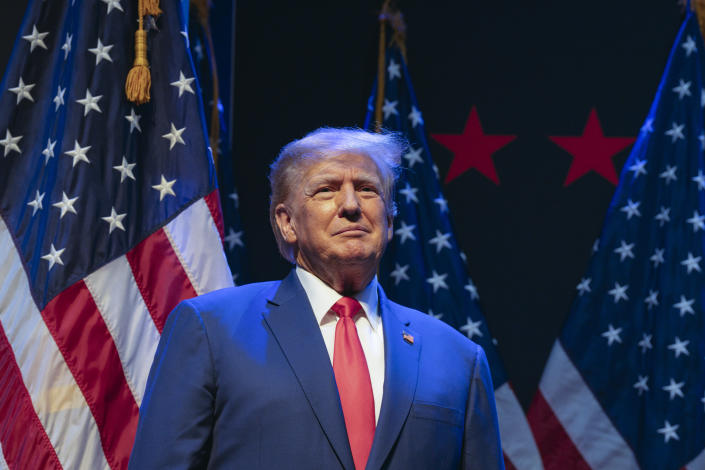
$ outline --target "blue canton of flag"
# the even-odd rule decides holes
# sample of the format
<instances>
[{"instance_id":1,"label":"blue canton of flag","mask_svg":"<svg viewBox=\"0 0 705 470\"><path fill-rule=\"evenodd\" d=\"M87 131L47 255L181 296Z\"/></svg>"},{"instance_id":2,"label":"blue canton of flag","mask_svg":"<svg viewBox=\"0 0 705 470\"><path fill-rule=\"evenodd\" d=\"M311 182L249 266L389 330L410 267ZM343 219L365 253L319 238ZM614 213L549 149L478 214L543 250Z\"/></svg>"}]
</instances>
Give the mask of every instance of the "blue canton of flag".
<instances>
[{"instance_id":1,"label":"blue canton of flag","mask_svg":"<svg viewBox=\"0 0 705 470\"><path fill-rule=\"evenodd\" d=\"M703 110L705 106L705 50L695 14L689 13L676 39L653 105L623 170L587 275L579 281L574 308L551 354L529 415L547 468L584 468L705 469L705 276L703 269L705 238L705 178Z\"/></svg>"},{"instance_id":2,"label":"blue canton of flag","mask_svg":"<svg viewBox=\"0 0 705 470\"><path fill-rule=\"evenodd\" d=\"M467 274L462 255L453 234L447 202L442 193L437 168L434 164L427 145L424 121L415 97L404 58L397 44L393 42L386 48L382 127L401 133L408 140L409 148L402 160L403 171L397 184L396 197L398 212L395 218L394 235L381 262L379 279L390 298L433 316L449 324L483 347L490 366L497 405L503 449L508 468L529 469L542 468L540 458L523 411L506 378L504 369L485 321L476 302L479 298L477 290ZM365 128L374 128L373 117L377 91L376 86L369 100Z\"/></svg>"},{"instance_id":3,"label":"blue canton of flag","mask_svg":"<svg viewBox=\"0 0 705 470\"><path fill-rule=\"evenodd\" d=\"M0 86L0 385L0 468L126 468L150 365L167 315L180 300L232 284L217 227L220 216L215 176L182 12L178 0L162 1L163 16L145 23L157 26L149 32L151 102L137 107L125 99L125 79L133 60L138 1L121 0L79 1L34 1L30 2L8 69Z\"/></svg>"},{"instance_id":4,"label":"blue canton of flag","mask_svg":"<svg viewBox=\"0 0 705 470\"><path fill-rule=\"evenodd\" d=\"M225 71L215 62L216 48L221 47L233 53L228 42L216 43L213 39L212 26L210 26L210 10L201 10L207 6L191 7L189 17L189 36L191 53L198 77L205 106L207 127L210 131L211 145L216 155L218 184L224 224L226 256L233 275L233 281L240 285L248 281L247 264L245 250L244 230L239 212L239 197L235 183L232 153L232 143L227 118L221 95L232 78L229 71ZM221 2L215 5L226 9L225 2ZM220 80L224 77L228 79L225 83Z\"/></svg>"}]
</instances>

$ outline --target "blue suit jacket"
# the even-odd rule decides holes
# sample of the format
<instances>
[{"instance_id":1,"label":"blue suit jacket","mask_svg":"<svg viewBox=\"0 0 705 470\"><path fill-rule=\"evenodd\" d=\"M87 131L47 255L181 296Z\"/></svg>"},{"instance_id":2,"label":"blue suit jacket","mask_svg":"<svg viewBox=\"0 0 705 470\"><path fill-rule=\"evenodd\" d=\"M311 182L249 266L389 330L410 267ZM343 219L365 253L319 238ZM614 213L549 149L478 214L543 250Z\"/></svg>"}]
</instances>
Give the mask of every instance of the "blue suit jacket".
<instances>
[{"instance_id":1,"label":"blue suit jacket","mask_svg":"<svg viewBox=\"0 0 705 470\"><path fill-rule=\"evenodd\" d=\"M318 326L304 290L294 271L282 281L254 284L221 290L182 302L168 317L150 372L129 469L233 468L254 469L296 468L305 469L354 469L332 366ZM389 301L380 288L380 311L383 323L385 350L385 374L382 405L367 469L502 469L503 465L493 391L488 365L482 349L447 325L427 315ZM413 344L403 338L404 332L413 337Z\"/></svg>"}]
</instances>

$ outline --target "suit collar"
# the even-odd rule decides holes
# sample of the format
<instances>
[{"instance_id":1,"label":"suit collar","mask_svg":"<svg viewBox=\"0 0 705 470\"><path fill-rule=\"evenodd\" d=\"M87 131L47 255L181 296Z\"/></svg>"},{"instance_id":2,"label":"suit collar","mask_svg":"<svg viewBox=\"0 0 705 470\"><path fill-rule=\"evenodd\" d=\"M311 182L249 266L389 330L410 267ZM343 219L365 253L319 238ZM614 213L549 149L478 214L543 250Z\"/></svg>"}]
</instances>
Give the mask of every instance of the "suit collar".
<instances>
[{"instance_id":1,"label":"suit collar","mask_svg":"<svg viewBox=\"0 0 705 470\"><path fill-rule=\"evenodd\" d=\"M384 331L385 355L385 376L382 405L373 443L367 465L367 470L378 469L382 467L399 435L409 413L416 389L417 383L420 352L422 344L420 335L412 329L411 321L402 310L394 306L388 299L380 287L379 291L381 313Z\"/></svg>"},{"instance_id":2,"label":"suit collar","mask_svg":"<svg viewBox=\"0 0 705 470\"><path fill-rule=\"evenodd\" d=\"M273 297L268 300L267 310L263 316L295 374L323 430L343 467L349 469L354 469L354 465L348 439L333 370L317 323L306 294L293 269L290 274L283 280Z\"/></svg>"}]
</instances>

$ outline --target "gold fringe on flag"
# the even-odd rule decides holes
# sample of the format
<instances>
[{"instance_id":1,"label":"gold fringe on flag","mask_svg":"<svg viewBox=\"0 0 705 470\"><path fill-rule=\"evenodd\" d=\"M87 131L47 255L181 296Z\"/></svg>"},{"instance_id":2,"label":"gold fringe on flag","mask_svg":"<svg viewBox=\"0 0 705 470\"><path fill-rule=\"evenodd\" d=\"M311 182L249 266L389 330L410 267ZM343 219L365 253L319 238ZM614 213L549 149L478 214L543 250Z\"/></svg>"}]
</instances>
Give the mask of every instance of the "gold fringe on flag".
<instances>
[{"instance_id":1,"label":"gold fringe on flag","mask_svg":"<svg viewBox=\"0 0 705 470\"><path fill-rule=\"evenodd\" d=\"M705 39L705 0L691 0L691 8L694 8L698 21L700 28L701 34Z\"/></svg>"},{"instance_id":2,"label":"gold fringe on flag","mask_svg":"<svg viewBox=\"0 0 705 470\"><path fill-rule=\"evenodd\" d=\"M150 8L161 13L158 7L158 0L138 0L138 29L135 33L135 58L132 67L127 76L125 87L125 92L128 100L139 105L146 103L150 100L151 77L147 55L147 31L144 30L143 19L146 11L144 3L146 1L150 3Z\"/></svg>"},{"instance_id":3,"label":"gold fringe on flag","mask_svg":"<svg viewBox=\"0 0 705 470\"><path fill-rule=\"evenodd\" d=\"M405 34L405 24L401 12L397 9L391 6L391 0L385 0L379 16L380 26L378 62L377 93L375 107L375 128L376 132L381 132L382 120L383 104L385 92L385 79L386 49L387 45L386 32L387 23L391 26L394 33L390 41L390 45L396 43L401 51L404 61L406 61Z\"/></svg>"},{"instance_id":4,"label":"gold fringe on flag","mask_svg":"<svg viewBox=\"0 0 705 470\"><path fill-rule=\"evenodd\" d=\"M144 0L144 7L143 14L145 15L158 16L163 12L159 7L159 0Z\"/></svg>"}]
</instances>

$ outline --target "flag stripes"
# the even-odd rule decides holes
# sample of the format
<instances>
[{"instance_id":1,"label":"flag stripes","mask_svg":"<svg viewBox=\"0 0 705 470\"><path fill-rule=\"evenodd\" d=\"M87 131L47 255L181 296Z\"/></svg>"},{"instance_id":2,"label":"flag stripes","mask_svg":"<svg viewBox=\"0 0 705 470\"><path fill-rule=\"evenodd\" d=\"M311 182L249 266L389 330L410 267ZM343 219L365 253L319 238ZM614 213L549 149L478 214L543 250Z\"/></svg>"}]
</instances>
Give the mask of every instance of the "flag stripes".
<instances>
[{"instance_id":1,"label":"flag stripes","mask_svg":"<svg viewBox=\"0 0 705 470\"><path fill-rule=\"evenodd\" d=\"M34 412L29 394L23 382L19 369L13 359L14 355L2 327L0 325L0 424L0 466L0 470L8 467L7 460L15 468L23 468L60 469L61 465L45 431Z\"/></svg>"},{"instance_id":2,"label":"flag stripes","mask_svg":"<svg viewBox=\"0 0 705 470\"><path fill-rule=\"evenodd\" d=\"M564 440L564 444L570 448L574 447L585 460L590 468L614 468L627 469L640 468L631 448L616 429L587 385L558 340L551 353L543 376L539 385L539 392L534 405L538 406L543 402L549 408L535 412L548 417L555 416L554 425L534 419L539 417L530 415L529 420L533 423L540 451L544 456L552 454L558 446L555 439L564 432L569 438L570 442ZM562 454L559 465L566 465ZM570 458L568 462L576 462L579 460ZM547 439L542 439L538 436L551 436ZM562 452L570 452L560 446Z\"/></svg>"},{"instance_id":3,"label":"flag stripes","mask_svg":"<svg viewBox=\"0 0 705 470\"><path fill-rule=\"evenodd\" d=\"M56 468L126 468L132 446L149 369L166 317L179 301L199 293L230 286L232 282L223 251L205 248L222 244L211 208L205 197L196 201L166 225L145 239L124 255L112 261L61 292L39 313L30 295L28 279L4 221L0 219L0 253L6 261L0 270L0 285L4 291L12 290L15 294L0 295L0 333L9 332L0 347L4 361L0 365L0 382L11 386L1 388L12 392L0 392L0 417L3 423L12 423L13 429L0 427L0 442L9 468L52 468L52 454ZM43 455L37 442L42 439L46 441Z\"/></svg>"},{"instance_id":4,"label":"flag stripes","mask_svg":"<svg viewBox=\"0 0 705 470\"><path fill-rule=\"evenodd\" d=\"M495 397L503 451L508 458L505 458L505 465L509 467L508 461L519 469L539 469L543 466L534 439L528 439L524 442L514 436L531 436L531 431L524 412L513 391L509 382L505 383L495 389Z\"/></svg>"}]
</instances>

